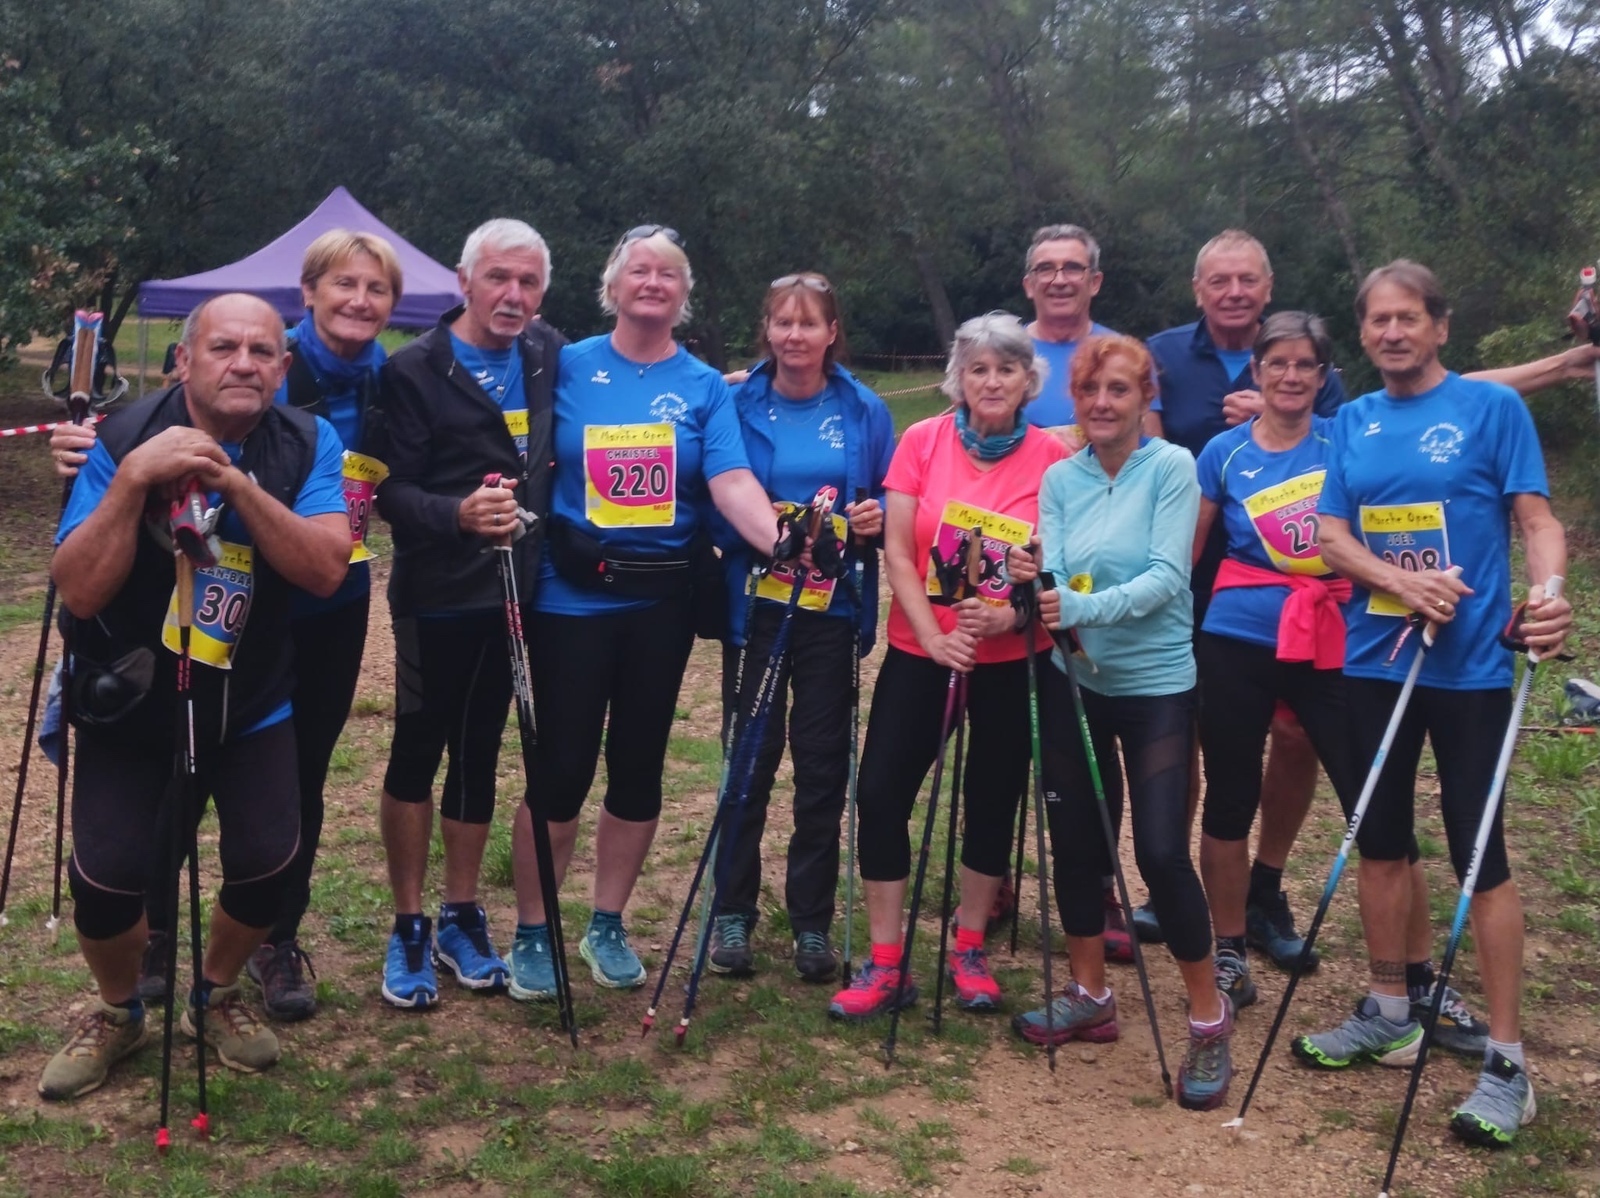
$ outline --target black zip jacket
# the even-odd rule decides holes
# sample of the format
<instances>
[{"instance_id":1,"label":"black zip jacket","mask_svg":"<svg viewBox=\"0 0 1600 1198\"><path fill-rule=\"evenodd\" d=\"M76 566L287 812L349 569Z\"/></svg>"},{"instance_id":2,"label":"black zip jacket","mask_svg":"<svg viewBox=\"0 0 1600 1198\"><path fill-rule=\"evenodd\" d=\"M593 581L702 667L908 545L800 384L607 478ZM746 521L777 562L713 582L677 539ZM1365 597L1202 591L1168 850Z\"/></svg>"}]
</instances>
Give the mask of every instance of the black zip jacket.
<instances>
[{"instance_id":1,"label":"black zip jacket","mask_svg":"<svg viewBox=\"0 0 1600 1198\"><path fill-rule=\"evenodd\" d=\"M516 492L520 506L541 518L514 550L522 599L531 599L536 582L553 469L552 396L560 350L567 338L540 320L519 336L529 423L527 463L524 468L500 408L454 357L448 328L464 309L460 306L445 314L435 328L396 352L380 370L379 405L382 411L371 450L391 471L375 495L379 512L391 526L395 548L388 597L392 616L477 611L498 607L503 595L489 541L460 531L459 505L491 472L521 480Z\"/></svg>"}]
</instances>

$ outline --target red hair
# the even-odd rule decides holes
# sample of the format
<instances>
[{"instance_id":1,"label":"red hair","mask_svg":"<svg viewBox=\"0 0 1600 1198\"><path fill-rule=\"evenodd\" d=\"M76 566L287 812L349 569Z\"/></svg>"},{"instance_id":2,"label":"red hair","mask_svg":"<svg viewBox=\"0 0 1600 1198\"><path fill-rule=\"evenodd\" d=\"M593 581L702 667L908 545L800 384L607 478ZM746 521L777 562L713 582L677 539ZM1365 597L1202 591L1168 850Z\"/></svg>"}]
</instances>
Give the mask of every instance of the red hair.
<instances>
[{"instance_id":1,"label":"red hair","mask_svg":"<svg viewBox=\"0 0 1600 1198\"><path fill-rule=\"evenodd\" d=\"M1152 401L1156 395L1153 358L1143 342L1125 335L1111 334L1107 335L1092 335L1081 342L1071 361L1069 392L1075 397L1084 388L1096 379L1108 360L1119 357L1131 362L1146 402Z\"/></svg>"}]
</instances>

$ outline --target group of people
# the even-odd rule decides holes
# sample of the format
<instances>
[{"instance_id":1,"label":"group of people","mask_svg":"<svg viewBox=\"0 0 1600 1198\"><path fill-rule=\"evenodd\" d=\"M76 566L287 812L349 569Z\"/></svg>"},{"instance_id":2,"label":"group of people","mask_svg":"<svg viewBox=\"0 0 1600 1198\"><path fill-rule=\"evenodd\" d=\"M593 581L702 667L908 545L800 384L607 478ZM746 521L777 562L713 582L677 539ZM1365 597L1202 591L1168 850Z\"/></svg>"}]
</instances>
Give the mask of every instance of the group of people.
<instances>
[{"instance_id":1,"label":"group of people","mask_svg":"<svg viewBox=\"0 0 1600 1198\"><path fill-rule=\"evenodd\" d=\"M1340 1028L1298 1038L1294 1055L1318 1067L1413 1060L1434 981L1426 886L1412 829L1412 790L1423 736L1434 743L1453 865L1463 875L1510 702L1511 661L1495 636L1510 620L1509 521L1522 530L1530 587L1519 636L1542 652L1562 644L1571 607L1543 590L1565 556L1523 392L1589 371L1590 350L1464 380L1440 364L1450 310L1431 272L1403 259L1371 273L1356 299L1362 342L1385 388L1345 404L1326 332L1306 313L1265 314L1273 278L1261 243L1232 229L1201 248L1193 275L1200 320L1139 342L1093 322L1100 247L1077 225L1039 229L1023 264L1033 323L994 312L960 326L942 385L952 407L895 437L887 406L848 371L839 300L829 279L808 271L772 280L761 309L758 363L725 378L677 342L695 281L682 237L661 224L630 228L609 253L598 294L612 331L574 344L538 317L552 269L548 245L525 222L495 219L470 233L458 269L464 303L388 359L377 339L404 285L392 248L368 233L330 232L306 252L304 319L289 333L265 302L237 294L206 300L185 323L176 384L87 430L64 426L51 442L61 472L78 476L58 533L54 575L74 626L75 677L109 673L144 685L114 712L78 702L71 881L76 927L100 997L39 1083L49 1099L87 1093L146 1038L145 1006L170 988L162 806L176 736L173 550L160 534L176 492L198 482L227 552L197 573L198 784L218 805L223 886L184 1018L232 1068L262 1069L278 1058L277 1035L242 996L241 971L258 983L271 1021L308 1018L316 1003L297 929L307 907L329 761L353 700L369 618L366 523L375 509L393 530L394 730L378 809L395 909L380 992L399 1008L436 1005L442 969L462 987L552 1000L558 983L533 821L547 824L557 890L571 865L581 811L605 752L589 920L577 952L604 988L645 983L623 917L653 842L677 697L695 636L723 640L726 734L737 738L770 655L779 696L714 866L719 904L707 951L714 974L754 970L763 829L786 739L795 783L784 895L799 977L832 980L841 834L855 748L849 696L877 634L879 548L890 591L887 639L854 781L870 952L829 1004L833 1016L861 1020L917 1000L903 948L914 801L957 721L969 724L951 984L960 1007L993 1012L1002 1000L983 947L988 924L1009 902L1010 839L1028 779L1031 702L1037 701L1055 896L1072 968L1066 989L1012 1021L1027 1041L1115 1040L1119 1025L1106 962L1132 959L1130 935L1168 943L1185 985L1191 1026L1178 1100L1197 1110L1226 1101L1234 1018L1256 999L1249 948L1288 968L1303 948L1281 886L1284 866L1323 767L1348 812L1398 691L1394 649L1412 612L1440 629L1358 841L1372 990ZM1489 1026L1449 990L1437 1042L1484 1060L1484 1075L1451 1124L1469 1140L1506 1143L1534 1112L1518 1026L1521 913L1498 827L1473 898ZM502 957L480 900L480 874L513 684L495 547L508 545L521 589L538 735L512 828L517 927ZM1096 769L1118 828L1125 805L1149 902L1127 924L1110 888L1114 847L1101 832ZM424 902L436 802L445 853L437 920ZM1063 652L1072 652L1089 731L1080 738ZM792 532L819 493L838 497L829 514ZM1199 872L1189 851L1195 811L1203 809Z\"/></svg>"}]
</instances>

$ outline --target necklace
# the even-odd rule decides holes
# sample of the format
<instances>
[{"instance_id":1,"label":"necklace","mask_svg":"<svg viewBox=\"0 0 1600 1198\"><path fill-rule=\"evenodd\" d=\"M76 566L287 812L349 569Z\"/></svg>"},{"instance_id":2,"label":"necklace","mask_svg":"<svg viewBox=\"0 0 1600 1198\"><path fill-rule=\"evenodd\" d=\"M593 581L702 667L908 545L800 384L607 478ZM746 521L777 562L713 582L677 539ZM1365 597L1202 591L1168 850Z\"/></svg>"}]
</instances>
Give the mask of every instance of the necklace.
<instances>
[{"instance_id":1,"label":"necklace","mask_svg":"<svg viewBox=\"0 0 1600 1198\"><path fill-rule=\"evenodd\" d=\"M507 350L506 365L498 383L494 384L492 391L489 385L493 379L493 373L490 368L487 354L477 347L473 347L474 354L478 356L477 365L463 358L462 363L483 390L498 402L503 399L510 376L518 361L518 356L515 344ZM467 344L462 342L463 348Z\"/></svg>"}]
</instances>

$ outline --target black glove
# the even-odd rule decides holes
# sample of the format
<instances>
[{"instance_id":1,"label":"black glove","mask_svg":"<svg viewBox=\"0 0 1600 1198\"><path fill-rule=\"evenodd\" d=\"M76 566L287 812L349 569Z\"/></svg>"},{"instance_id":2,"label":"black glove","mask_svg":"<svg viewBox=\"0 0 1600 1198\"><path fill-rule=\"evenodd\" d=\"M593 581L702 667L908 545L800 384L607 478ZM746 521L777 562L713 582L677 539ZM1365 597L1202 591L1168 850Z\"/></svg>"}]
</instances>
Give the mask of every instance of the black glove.
<instances>
[{"instance_id":1,"label":"black glove","mask_svg":"<svg viewBox=\"0 0 1600 1198\"><path fill-rule=\"evenodd\" d=\"M777 519L779 534L771 555L773 562L793 563L799 560L805 548L805 526L809 519L809 508L791 512L787 511L779 515Z\"/></svg>"},{"instance_id":2,"label":"black glove","mask_svg":"<svg viewBox=\"0 0 1600 1198\"><path fill-rule=\"evenodd\" d=\"M842 543L834 536L831 527L825 523L822 530L811 545L811 552L814 572L827 579L837 579L844 576L846 569Z\"/></svg>"}]
</instances>

